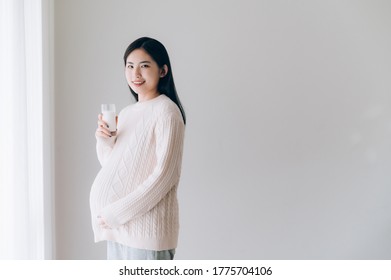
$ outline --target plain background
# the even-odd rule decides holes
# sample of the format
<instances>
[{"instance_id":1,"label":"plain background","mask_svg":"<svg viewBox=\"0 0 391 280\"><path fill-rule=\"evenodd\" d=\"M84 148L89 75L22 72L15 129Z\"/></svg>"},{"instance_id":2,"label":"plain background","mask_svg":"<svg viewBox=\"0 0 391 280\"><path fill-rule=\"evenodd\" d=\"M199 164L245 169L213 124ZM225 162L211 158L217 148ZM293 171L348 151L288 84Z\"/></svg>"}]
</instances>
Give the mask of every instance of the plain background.
<instances>
[{"instance_id":1,"label":"plain background","mask_svg":"<svg viewBox=\"0 0 391 280\"><path fill-rule=\"evenodd\" d=\"M93 243L89 205L90 188L99 168L95 150L95 128L101 103L115 103L119 109L133 102L125 80L122 56L129 43L142 36L154 37L165 45L170 55L177 89L188 117L182 175L179 191L181 227L176 259L391 259L391 5L389 1L372 0L364 1L316 1L204 0L192 1L170 0L161 1L99 0L55 0L53 10L53 24L55 160L55 259L102 259L106 258L105 243Z\"/></svg>"}]
</instances>

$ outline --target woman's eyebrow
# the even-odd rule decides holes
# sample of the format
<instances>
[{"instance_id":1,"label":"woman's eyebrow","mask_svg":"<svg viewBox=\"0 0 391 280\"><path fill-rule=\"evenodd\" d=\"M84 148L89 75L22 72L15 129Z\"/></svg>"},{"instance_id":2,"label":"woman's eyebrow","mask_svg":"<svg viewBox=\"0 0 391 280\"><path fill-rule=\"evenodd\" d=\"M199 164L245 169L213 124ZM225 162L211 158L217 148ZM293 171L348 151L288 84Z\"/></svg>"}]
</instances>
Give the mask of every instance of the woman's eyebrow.
<instances>
[{"instance_id":1,"label":"woman's eyebrow","mask_svg":"<svg viewBox=\"0 0 391 280\"><path fill-rule=\"evenodd\" d=\"M152 62L148 61L142 61L138 63L140 64L145 63L149 63L149 64ZM127 61L127 64L135 64L133 62Z\"/></svg>"}]
</instances>

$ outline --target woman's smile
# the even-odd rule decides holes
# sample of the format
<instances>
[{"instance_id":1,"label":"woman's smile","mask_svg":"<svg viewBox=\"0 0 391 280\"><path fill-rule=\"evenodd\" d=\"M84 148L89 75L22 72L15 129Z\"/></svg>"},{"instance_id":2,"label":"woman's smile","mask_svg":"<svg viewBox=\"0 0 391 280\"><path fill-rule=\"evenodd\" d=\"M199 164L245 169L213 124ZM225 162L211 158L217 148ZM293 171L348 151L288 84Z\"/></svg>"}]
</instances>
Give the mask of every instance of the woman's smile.
<instances>
[{"instance_id":1,"label":"woman's smile","mask_svg":"<svg viewBox=\"0 0 391 280\"><path fill-rule=\"evenodd\" d=\"M145 83L145 81L132 81L132 83L133 83L135 87L139 87Z\"/></svg>"}]
</instances>

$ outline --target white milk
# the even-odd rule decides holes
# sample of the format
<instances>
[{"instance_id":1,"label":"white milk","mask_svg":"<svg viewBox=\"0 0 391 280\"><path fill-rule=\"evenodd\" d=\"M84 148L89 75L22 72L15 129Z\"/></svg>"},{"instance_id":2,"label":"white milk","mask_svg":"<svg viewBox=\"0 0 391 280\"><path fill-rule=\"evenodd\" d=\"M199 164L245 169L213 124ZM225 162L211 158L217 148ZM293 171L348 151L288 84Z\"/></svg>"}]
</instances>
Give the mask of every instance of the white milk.
<instances>
[{"instance_id":1,"label":"white milk","mask_svg":"<svg viewBox=\"0 0 391 280\"><path fill-rule=\"evenodd\" d=\"M115 105L113 104L102 104L102 117L109 127L108 128L111 132L115 132L117 128L116 125L116 116Z\"/></svg>"}]
</instances>

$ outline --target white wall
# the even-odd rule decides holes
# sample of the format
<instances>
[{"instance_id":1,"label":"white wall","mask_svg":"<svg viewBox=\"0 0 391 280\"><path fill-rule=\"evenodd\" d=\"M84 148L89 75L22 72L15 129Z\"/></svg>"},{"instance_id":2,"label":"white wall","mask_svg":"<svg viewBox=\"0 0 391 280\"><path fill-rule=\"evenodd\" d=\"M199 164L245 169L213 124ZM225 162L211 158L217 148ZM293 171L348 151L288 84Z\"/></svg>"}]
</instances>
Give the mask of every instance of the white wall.
<instances>
[{"instance_id":1,"label":"white wall","mask_svg":"<svg viewBox=\"0 0 391 280\"><path fill-rule=\"evenodd\" d=\"M391 259L391 51L391 5L389 1L372 0L364 1L230 1L224 0L204 1L55 0L55 43L56 205L57 259L105 259L105 244L94 244L90 223L89 200L90 187L99 168L95 153L94 133L100 103L113 102L122 108L132 101L123 74L122 55L128 44L140 36L152 36L163 42L170 53L176 85L188 117L182 178L179 193L181 216L181 230L176 259Z\"/></svg>"}]
</instances>

